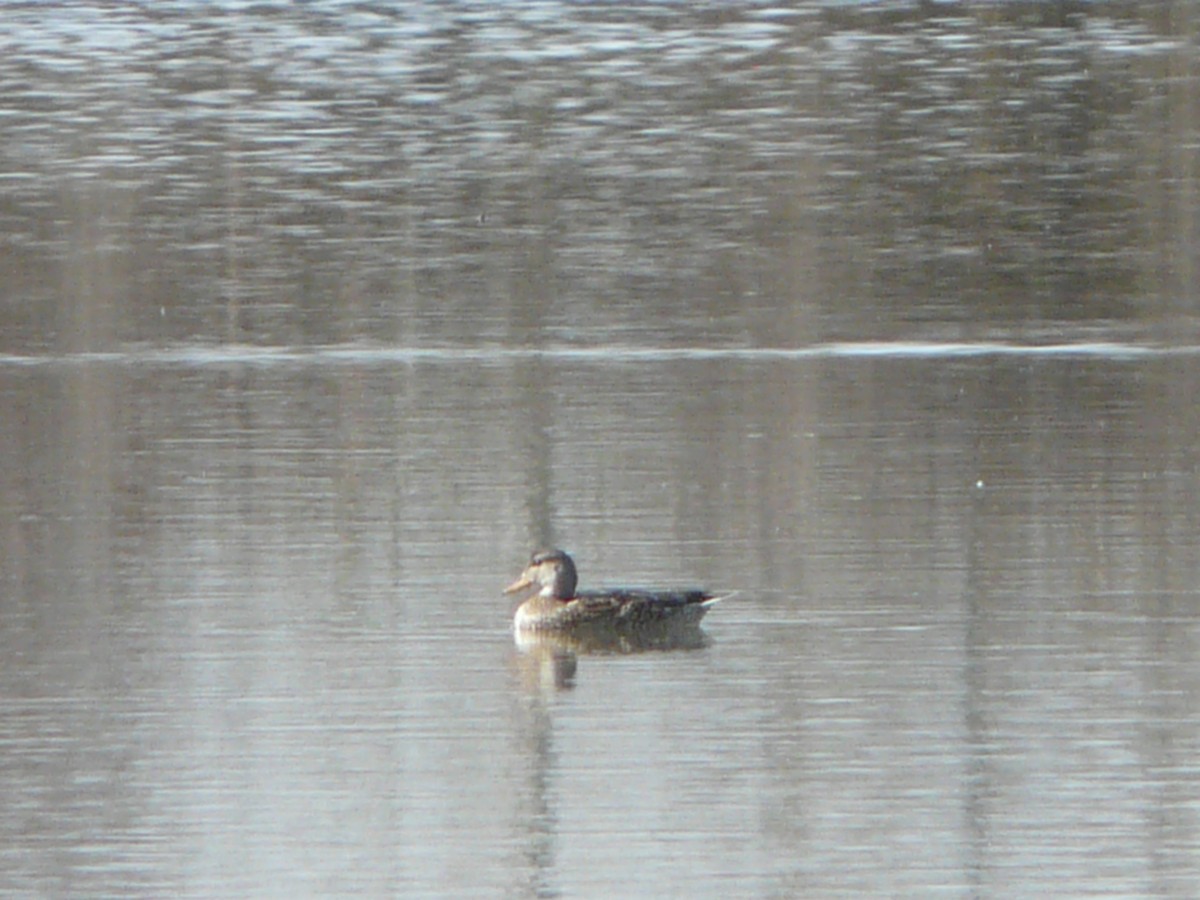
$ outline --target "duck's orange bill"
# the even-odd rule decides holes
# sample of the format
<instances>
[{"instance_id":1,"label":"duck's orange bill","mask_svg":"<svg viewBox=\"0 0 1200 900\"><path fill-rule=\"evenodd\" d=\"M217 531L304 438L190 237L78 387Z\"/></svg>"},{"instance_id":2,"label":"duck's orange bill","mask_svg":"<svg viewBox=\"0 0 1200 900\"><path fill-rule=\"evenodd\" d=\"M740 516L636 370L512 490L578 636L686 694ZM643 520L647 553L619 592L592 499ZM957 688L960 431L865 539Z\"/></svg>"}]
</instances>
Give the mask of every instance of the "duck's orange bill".
<instances>
[{"instance_id":1,"label":"duck's orange bill","mask_svg":"<svg viewBox=\"0 0 1200 900\"><path fill-rule=\"evenodd\" d=\"M504 594L509 594L514 593L533 584L533 582L528 569L520 575L521 576L504 590Z\"/></svg>"}]
</instances>

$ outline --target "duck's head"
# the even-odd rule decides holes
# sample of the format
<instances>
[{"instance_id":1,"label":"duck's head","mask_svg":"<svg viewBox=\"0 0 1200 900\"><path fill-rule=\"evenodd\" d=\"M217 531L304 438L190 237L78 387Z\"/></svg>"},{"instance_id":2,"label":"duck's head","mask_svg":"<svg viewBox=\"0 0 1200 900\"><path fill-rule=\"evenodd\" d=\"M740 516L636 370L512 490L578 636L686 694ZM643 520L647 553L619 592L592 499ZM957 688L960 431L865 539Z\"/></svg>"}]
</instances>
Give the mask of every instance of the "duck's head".
<instances>
[{"instance_id":1,"label":"duck's head","mask_svg":"<svg viewBox=\"0 0 1200 900\"><path fill-rule=\"evenodd\" d=\"M577 582L577 575L575 566L570 556L561 550L554 549L535 552L528 565L516 581L505 589L505 593L514 593L531 586L537 586L540 596L566 601L574 599Z\"/></svg>"}]
</instances>

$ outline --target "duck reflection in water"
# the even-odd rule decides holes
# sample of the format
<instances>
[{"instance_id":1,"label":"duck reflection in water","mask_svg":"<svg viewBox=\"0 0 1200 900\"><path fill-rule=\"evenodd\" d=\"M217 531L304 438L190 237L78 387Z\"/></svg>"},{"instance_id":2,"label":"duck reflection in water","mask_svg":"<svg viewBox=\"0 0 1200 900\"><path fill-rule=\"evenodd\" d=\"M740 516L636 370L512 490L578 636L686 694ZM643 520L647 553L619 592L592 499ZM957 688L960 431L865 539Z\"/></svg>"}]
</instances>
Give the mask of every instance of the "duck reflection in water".
<instances>
[{"instance_id":1,"label":"duck reflection in water","mask_svg":"<svg viewBox=\"0 0 1200 900\"><path fill-rule=\"evenodd\" d=\"M709 642L698 623L712 606L726 597L699 590L654 591L635 589L576 590L578 577L572 558L560 549L535 552L520 577L504 591L511 594L529 590L535 591L515 610L514 633L519 650L555 663L556 673L568 669L567 682L574 673L574 655L594 653L629 653L703 648Z\"/></svg>"}]
</instances>

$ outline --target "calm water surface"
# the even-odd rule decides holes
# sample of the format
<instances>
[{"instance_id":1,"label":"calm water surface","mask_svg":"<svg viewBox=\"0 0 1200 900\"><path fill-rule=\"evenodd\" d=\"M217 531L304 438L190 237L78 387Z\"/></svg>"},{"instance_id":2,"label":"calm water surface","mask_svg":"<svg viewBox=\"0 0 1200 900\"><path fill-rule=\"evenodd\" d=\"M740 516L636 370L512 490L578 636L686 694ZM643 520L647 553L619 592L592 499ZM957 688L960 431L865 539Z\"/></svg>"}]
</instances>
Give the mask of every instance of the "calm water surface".
<instances>
[{"instance_id":1,"label":"calm water surface","mask_svg":"<svg viewBox=\"0 0 1200 900\"><path fill-rule=\"evenodd\" d=\"M12 6L0 27L0 184L0 893L16 896L446 896L450 897L1195 896L1200 892L1200 449L1197 284L1200 134L1195 11L1191 5L897 4L471 6L318 2L304 5ZM705 619L706 639L658 653L514 643L504 586L543 544L571 549L585 584L697 585L740 591Z\"/></svg>"},{"instance_id":2,"label":"calm water surface","mask_svg":"<svg viewBox=\"0 0 1200 900\"><path fill-rule=\"evenodd\" d=\"M214 366L50 365L4 371L5 418L26 426L6 439L7 496L3 692L4 879L11 890L40 892L371 893L786 895L847 890L890 891L1187 893L1196 882L1197 641L1196 412L1156 413L1165 395L1190 396L1200 372L1195 359L870 359L471 364ZM672 653L575 655L562 648L515 649L501 589L546 531L576 551L585 582L700 583L742 591L708 617L708 646Z\"/></svg>"}]
</instances>

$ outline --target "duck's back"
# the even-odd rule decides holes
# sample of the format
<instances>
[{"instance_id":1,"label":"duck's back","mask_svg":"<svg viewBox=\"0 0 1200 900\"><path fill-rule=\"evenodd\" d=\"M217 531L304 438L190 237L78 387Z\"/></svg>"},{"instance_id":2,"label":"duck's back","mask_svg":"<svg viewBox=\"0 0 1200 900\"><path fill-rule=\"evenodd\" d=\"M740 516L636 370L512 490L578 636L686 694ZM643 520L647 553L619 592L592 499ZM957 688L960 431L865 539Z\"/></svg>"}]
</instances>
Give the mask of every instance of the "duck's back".
<instances>
[{"instance_id":1,"label":"duck's back","mask_svg":"<svg viewBox=\"0 0 1200 900\"><path fill-rule=\"evenodd\" d=\"M711 605L721 599L700 590L672 591L654 591L635 589L610 589L606 590L580 592L571 603L578 604L583 618L609 618L616 624L632 625L670 620L699 621Z\"/></svg>"},{"instance_id":2,"label":"duck's back","mask_svg":"<svg viewBox=\"0 0 1200 900\"><path fill-rule=\"evenodd\" d=\"M636 589L606 589L577 592L571 600L559 600L539 594L524 602L515 613L514 624L520 630L563 631L585 628L615 629L622 632L656 625L677 626L695 626L711 606L723 598L701 590L659 591Z\"/></svg>"}]
</instances>

